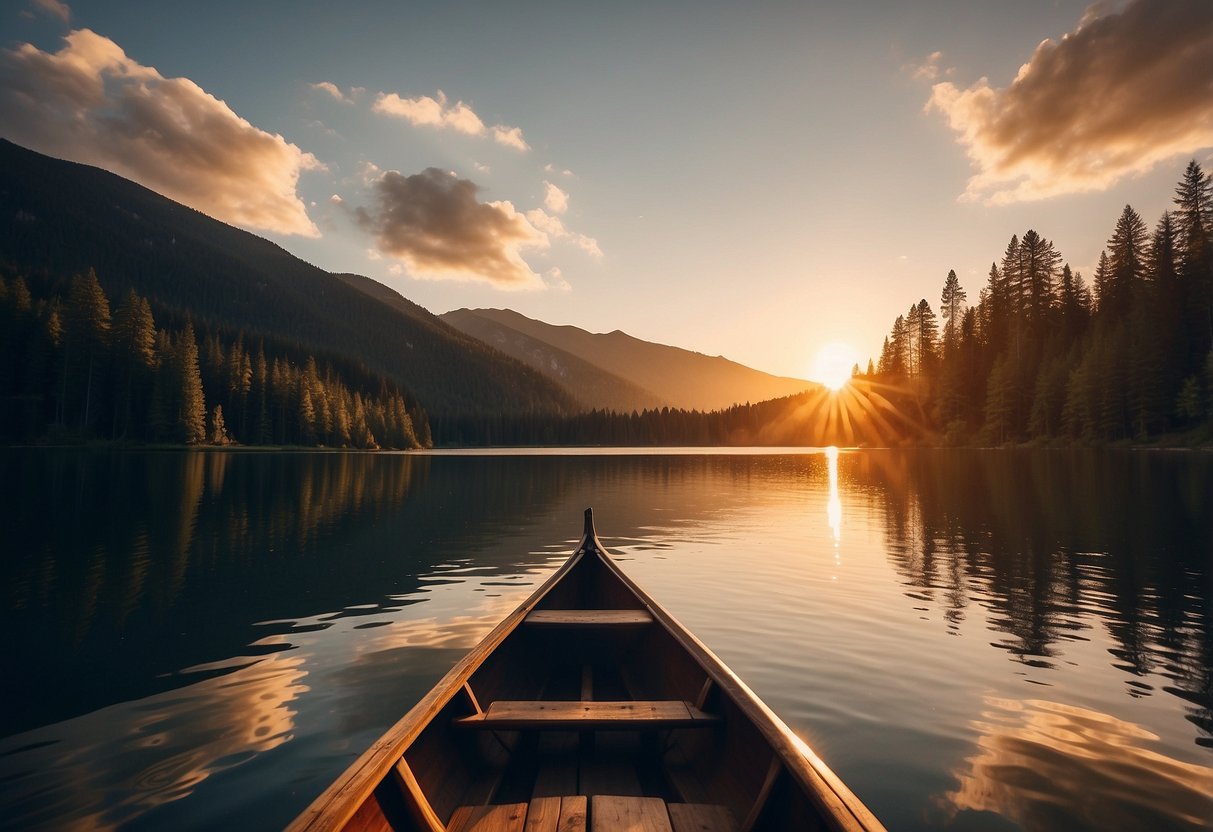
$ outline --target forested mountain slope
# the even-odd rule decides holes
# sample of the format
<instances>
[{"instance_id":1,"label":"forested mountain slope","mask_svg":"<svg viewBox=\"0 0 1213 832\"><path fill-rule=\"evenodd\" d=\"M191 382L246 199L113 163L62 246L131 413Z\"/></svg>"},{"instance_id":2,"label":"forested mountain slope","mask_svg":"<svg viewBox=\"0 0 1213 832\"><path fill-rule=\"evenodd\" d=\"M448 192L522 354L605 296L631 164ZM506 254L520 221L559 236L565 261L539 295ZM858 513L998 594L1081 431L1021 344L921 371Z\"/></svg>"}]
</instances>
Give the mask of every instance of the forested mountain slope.
<instances>
[{"instance_id":1,"label":"forested mountain slope","mask_svg":"<svg viewBox=\"0 0 1213 832\"><path fill-rule=\"evenodd\" d=\"M618 376L545 341L503 324L491 317L470 310L462 309L444 314L443 319L467 334L529 365L563 386L586 410L595 409L622 412L640 411L671 405L671 399Z\"/></svg>"},{"instance_id":2,"label":"forested mountain slope","mask_svg":"<svg viewBox=\"0 0 1213 832\"><path fill-rule=\"evenodd\" d=\"M305 262L267 240L225 224L106 171L41 155L0 139L0 261L13 271L64 277L94 269L108 296L120 299L130 288L149 300L158 319L177 325L187 316L207 329L297 345L301 352L348 360L382 375L414 393L431 415L567 413L576 408L571 396L540 373L455 330L420 307L403 300L391 301Z\"/></svg>"},{"instance_id":3,"label":"forested mountain slope","mask_svg":"<svg viewBox=\"0 0 1213 832\"><path fill-rule=\"evenodd\" d=\"M617 330L606 334L591 333L573 326L557 326L531 319L510 310L490 309L461 309L442 315L444 320L472 335L485 330L484 321L510 329L569 354L643 389L654 393L674 407L685 409L712 410L727 408L737 403L756 402L796 394L818 386L808 381L770 375L718 356L714 357L675 347L644 341Z\"/></svg>"}]
</instances>

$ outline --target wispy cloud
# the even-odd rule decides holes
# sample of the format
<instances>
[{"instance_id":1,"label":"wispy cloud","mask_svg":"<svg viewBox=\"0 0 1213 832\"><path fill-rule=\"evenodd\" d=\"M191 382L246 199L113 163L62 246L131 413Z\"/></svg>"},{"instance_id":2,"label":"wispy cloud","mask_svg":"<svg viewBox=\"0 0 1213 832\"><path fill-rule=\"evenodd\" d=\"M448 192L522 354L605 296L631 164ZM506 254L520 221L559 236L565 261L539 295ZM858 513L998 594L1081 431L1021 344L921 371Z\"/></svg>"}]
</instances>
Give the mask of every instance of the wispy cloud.
<instances>
[{"instance_id":1,"label":"wispy cloud","mask_svg":"<svg viewBox=\"0 0 1213 832\"><path fill-rule=\"evenodd\" d=\"M452 105L443 91L439 89L434 97L425 95L412 98L405 98L396 93L379 93L372 106L373 111L386 115L406 119L411 125L453 130L464 134L477 136L490 135L497 142L521 151L529 150L529 146L524 140L521 129L500 124L487 127L478 115L461 99Z\"/></svg>"},{"instance_id":2,"label":"wispy cloud","mask_svg":"<svg viewBox=\"0 0 1213 832\"><path fill-rule=\"evenodd\" d=\"M371 209L359 208L354 212L359 224L376 236L378 251L401 260L414 277L433 279L480 279L500 288L515 289L543 288L544 282L522 258L522 250L547 248L548 236L534 226L508 202L481 203L477 198L478 185L437 168L428 168L420 173L407 176L395 171L387 171L374 183L375 203Z\"/></svg>"},{"instance_id":3,"label":"wispy cloud","mask_svg":"<svg viewBox=\"0 0 1213 832\"><path fill-rule=\"evenodd\" d=\"M943 112L977 169L962 197L997 204L1045 198L1062 194L1106 189L1127 176L1144 173L1162 161L1213 145L1213 4L1206 0L1132 0L1118 11L1105 4L1092 5L1075 30L1058 41L1044 40L1007 88L994 88L985 77L965 90L948 81L934 85L926 110Z\"/></svg>"},{"instance_id":4,"label":"wispy cloud","mask_svg":"<svg viewBox=\"0 0 1213 832\"><path fill-rule=\"evenodd\" d=\"M68 34L65 47L53 55L28 44L0 53L0 121L8 138L43 152L107 168L224 221L258 229L309 236L319 235L296 191L300 171L324 168L315 158L280 136L257 129L188 78L165 78L156 70L130 59L116 43L85 28Z\"/></svg>"},{"instance_id":5,"label":"wispy cloud","mask_svg":"<svg viewBox=\"0 0 1213 832\"><path fill-rule=\"evenodd\" d=\"M603 253L596 239L568 229L559 217L553 216L540 209L533 209L526 212L526 219L536 228L555 239L566 240L595 258L601 258Z\"/></svg>"},{"instance_id":6,"label":"wispy cloud","mask_svg":"<svg viewBox=\"0 0 1213 832\"><path fill-rule=\"evenodd\" d=\"M912 63L904 65L902 69L916 79L936 80L941 76L952 76L956 70L952 67L942 67L943 52L937 51L929 55L926 59L919 63Z\"/></svg>"},{"instance_id":7,"label":"wispy cloud","mask_svg":"<svg viewBox=\"0 0 1213 832\"><path fill-rule=\"evenodd\" d=\"M327 81L322 81L315 83L308 84L310 88L327 94L337 101L344 103L352 103L352 97L348 96L334 83Z\"/></svg>"},{"instance_id":8,"label":"wispy cloud","mask_svg":"<svg viewBox=\"0 0 1213 832\"><path fill-rule=\"evenodd\" d=\"M491 129L493 139L498 143L520 151L526 151L531 148L524 139L521 128L515 127L507 127L503 125L494 125Z\"/></svg>"},{"instance_id":9,"label":"wispy cloud","mask_svg":"<svg viewBox=\"0 0 1213 832\"><path fill-rule=\"evenodd\" d=\"M60 0L33 0L33 7L52 16L56 17L66 24L70 23L72 14L70 7L65 3Z\"/></svg>"},{"instance_id":10,"label":"wispy cloud","mask_svg":"<svg viewBox=\"0 0 1213 832\"><path fill-rule=\"evenodd\" d=\"M548 210L557 213L564 213L568 207L568 194L557 186L550 182L544 181L545 192L544 203Z\"/></svg>"}]
</instances>

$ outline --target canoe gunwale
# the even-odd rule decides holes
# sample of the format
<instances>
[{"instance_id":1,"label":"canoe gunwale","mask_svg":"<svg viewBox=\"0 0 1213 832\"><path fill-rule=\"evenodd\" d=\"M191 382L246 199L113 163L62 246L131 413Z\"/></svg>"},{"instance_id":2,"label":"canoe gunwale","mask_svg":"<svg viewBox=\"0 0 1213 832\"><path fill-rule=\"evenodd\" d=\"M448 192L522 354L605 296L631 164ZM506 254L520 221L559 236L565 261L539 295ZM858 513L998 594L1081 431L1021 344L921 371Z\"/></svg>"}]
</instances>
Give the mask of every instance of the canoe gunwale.
<instances>
[{"instance_id":1,"label":"canoe gunwale","mask_svg":"<svg viewBox=\"0 0 1213 832\"><path fill-rule=\"evenodd\" d=\"M443 709L498 646L521 625L526 615L586 555L587 547L596 543L591 534L583 536L574 553L564 564L448 671L424 697L378 739L287 827L288 832L317 832L341 829L384 778L434 716Z\"/></svg>"},{"instance_id":2,"label":"canoe gunwale","mask_svg":"<svg viewBox=\"0 0 1213 832\"><path fill-rule=\"evenodd\" d=\"M288 832L318 832L342 829L434 718L463 688L473 674L509 635L522 625L526 617L583 558L592 551L605 566L692 658L711 680L756 727L786 771L794 779L828 825L844 832L883 832L885 827L832 770L728 667L710 649L625 574L604 549L595 532L590 508L586 512L584 532L572 556L448 671L426 695L378 739L287 827Z\"/></svg>"},{"instance_id":3,"label":"canoe gunwale","mask_svg":"<svg viewBox=\"0 0 1213 832\"><path fill-rule=\"evenodd\" d=\"M618 579L640 600L654 617L696 661L712 680L754 724L769 743L776 756L822 813L836 822L839 829L857 832L884 832L885 827L832 770L733 671L687 628L626 575L607 553L595 535L592 542L601 559Z\"/></svg>"}]
</instances>

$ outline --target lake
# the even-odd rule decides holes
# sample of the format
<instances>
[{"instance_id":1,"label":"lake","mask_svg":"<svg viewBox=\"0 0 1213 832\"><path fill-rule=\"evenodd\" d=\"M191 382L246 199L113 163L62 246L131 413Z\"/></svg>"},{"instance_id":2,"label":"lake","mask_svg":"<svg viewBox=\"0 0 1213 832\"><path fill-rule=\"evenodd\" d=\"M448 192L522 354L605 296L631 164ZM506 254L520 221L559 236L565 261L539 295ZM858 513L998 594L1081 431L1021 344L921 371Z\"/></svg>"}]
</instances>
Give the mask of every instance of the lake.
<instances>
[{"instance_id":1,"label":"lake","mask_svg":"<svg viewBox=\"0 0 1213 832\"><path fill-rule=\"evenodd\" d=\"M729 664L826 761L890 829L1199 829L1213 817L1213 454L1117 451L601 451L408 454L0 450L0 622L3 626L0 733L0 825L16 828L274 828L283 826L568 556L580 534L582 509L593 505L600 537L623 569Z\"/></svg>"}]
</instances>

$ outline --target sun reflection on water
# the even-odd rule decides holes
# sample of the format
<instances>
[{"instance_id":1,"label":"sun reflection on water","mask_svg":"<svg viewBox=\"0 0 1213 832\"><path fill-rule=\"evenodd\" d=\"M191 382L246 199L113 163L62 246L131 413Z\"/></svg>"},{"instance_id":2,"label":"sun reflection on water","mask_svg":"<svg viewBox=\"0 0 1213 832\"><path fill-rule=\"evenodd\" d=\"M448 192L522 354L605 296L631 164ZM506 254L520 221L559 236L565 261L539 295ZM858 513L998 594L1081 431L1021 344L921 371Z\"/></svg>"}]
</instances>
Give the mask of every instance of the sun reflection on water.
<instances>
[{"instance_id":1,"label":"sun reflection on water","mask_svg":"<svg viewBox=\"0 0 1213 832\"><path fill-rule=\"evenodd\" d=\"M827 516L829 525L833 535L836 557L841 538L842 506L839 490L839 474L838 467L839 449L833 445L824 449L828 464L828 480L829 486L827 506Z\"/></svg>"}]
</instances>

